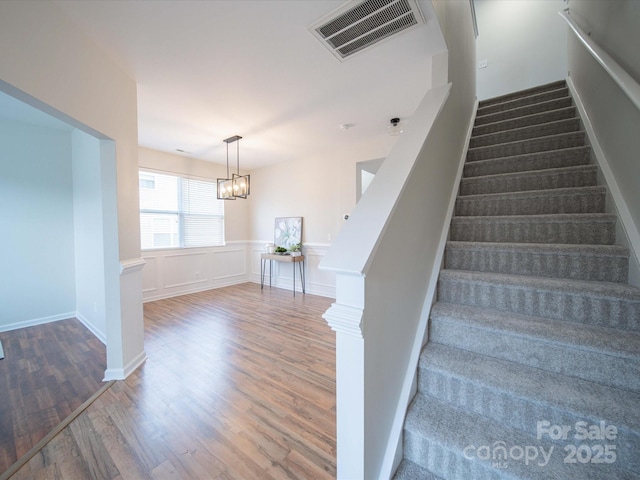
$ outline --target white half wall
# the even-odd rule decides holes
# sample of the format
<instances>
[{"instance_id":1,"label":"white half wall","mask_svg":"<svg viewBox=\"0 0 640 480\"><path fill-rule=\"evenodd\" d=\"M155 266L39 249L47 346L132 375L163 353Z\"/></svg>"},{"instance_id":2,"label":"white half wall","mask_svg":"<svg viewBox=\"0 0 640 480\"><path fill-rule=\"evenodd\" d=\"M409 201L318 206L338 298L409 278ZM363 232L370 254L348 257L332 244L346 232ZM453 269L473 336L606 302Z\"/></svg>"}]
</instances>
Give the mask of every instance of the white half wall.
<instances>
[{"instance_id":1,"label":"white half wall","mask_svg":"<svg viewBox=\"0 0 640 480\"><path fill-rule=\"evenodd\" d=\"M474 0L479 33L476 42L477 68L482 61L486 60L487 68L477 69L477 99L482 100L566 78L567 71L566 53L567 49L567 33L563 22L557 13L567 7L565 0Z\"/></svg>"}]
</instances>

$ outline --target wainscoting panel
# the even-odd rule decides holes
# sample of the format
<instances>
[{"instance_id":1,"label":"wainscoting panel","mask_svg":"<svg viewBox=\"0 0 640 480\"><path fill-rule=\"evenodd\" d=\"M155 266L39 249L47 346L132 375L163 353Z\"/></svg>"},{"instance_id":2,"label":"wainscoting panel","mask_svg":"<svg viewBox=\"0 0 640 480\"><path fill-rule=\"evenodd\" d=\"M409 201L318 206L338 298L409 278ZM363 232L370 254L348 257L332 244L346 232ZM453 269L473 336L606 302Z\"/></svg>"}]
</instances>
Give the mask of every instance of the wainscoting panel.
<instances>
[{"instance_id":1,"label":"wainscoting panel","mask_svg":"<svg viewBox=\"0 0 640 480\"><path fill-rule=\"evenodd\" d=\"M170 274L165 276L165 280L164 289L170 289L202 283L207 281L207 252L199 251L191 251L184 252L165 255L164 262L165 273Z\"/></svg>"},{"instance_id":2,"label":"wainscoting panel","mask_svg":"<svg viewBox=\"0 0 640 480\"><path fill-rule=\"evenodd\" d=\"M155 291L158 289L158 257L154 256L144 256L146 263L142 271L142 277L143 293Z\"/></svg>"},{"instance_id":3,"label":"wainscoting panel","mask_svg":"<svg viewBox=\"0 0 640 480\"><path fill-rule=\"evenodd\" d=\"M308 285L311 285L315 294L335 298L335 293L336 277L335 272L318 269L318 265L328 250L328 247L320 248L314 247L316 248L309 248L305 254L306 258L307 279Z\"/></svg>"},{"instance_id":4,"label":"wainscoting panel","mask_svg":"<svg viewBox=\"0 0 640 480\"><path fill-rule=\"evenodd\" d=\"M303 247L303 253L305 256L305 270L306 292L311 294L323 296L331 298L335 298L335 273L319 270L318 265L328 250L331 245L323 244L305 244ZM273 269L272 286L290 290L292 289L292 265L280 263L273 261ZM262 253L265 253L264 246L265 242L253 242L250 249L251 277L251 281L260 283L261 262L260 257ZM299 279L299 271L296 265L296 290L301 292L301 285ZM266 262L265 284L268 285L269 281L269 262Z\"/></svg>"},{"instance_id":5,"label":"wainscoting panel","mask_svg":"<svg viewBox=\"0 0 640 480\"><path fill-rule=\"evenodd\" d=\"M247 282L260 283L261 255L264 251L265 241L227 243L227 246L177 250L156 250L143 252L143 258L147 263L143 271L143 301L149 301ZM306 292L335 299L335 273L318 270L318 265L328 250L330 245L320 244L304 244L305 263ZM271 286L288 290L292 290L292 266L273 262L274 269ZM299 273L296 266L296 290L301 291ZM269 284L269 267L268 262L265 277L265 285Z\"/></svg>"},{"instance_id":6,"label":"wainscoting panel","mask_svg":"<svg viewBox=\"0 0 640 480\"><path fill-rule=\"evenodd\" d=\"M219 280L223 279L227 280L234 277L245 277L247 272L246 265L246 248L235 248L231 250L214 251L211 255L211 264L212 278L215 280Z\"/></svg>"},{"instance_id":7,"label":"wainscoting panel","mask_svg":"<svg viewBox=\"0 0 640 480\"><path fill-rule=\"evenodd\" d=\"M177 296L234 284L250 281L246 266L248 242L235 242L225 246L217 247L163 250L144 251L142 255L147 262L143 276L143 302Z\"/></svg>"}]
</instances>

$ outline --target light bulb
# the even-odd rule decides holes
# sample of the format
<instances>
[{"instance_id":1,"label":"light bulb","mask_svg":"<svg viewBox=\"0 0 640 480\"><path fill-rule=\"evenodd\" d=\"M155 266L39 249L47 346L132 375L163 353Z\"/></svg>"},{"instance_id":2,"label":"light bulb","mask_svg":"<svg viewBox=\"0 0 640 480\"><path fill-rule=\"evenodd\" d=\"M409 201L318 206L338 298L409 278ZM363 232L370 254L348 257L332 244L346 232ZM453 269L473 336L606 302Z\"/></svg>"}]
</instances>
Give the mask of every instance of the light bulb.
<instances>
[{"instance_id":1,"label":"light bulb","mask_svg":"<svg viewBox=\"0 0 640 480\"><path fill-rule=\"evenodd\" d=\"M389 134L389 135L396 136L402 134L404 130L404 125L400 120L399 118L395 117L390 120L390 124L387 126L387 130Z\"/></svg>"}]
</instances>

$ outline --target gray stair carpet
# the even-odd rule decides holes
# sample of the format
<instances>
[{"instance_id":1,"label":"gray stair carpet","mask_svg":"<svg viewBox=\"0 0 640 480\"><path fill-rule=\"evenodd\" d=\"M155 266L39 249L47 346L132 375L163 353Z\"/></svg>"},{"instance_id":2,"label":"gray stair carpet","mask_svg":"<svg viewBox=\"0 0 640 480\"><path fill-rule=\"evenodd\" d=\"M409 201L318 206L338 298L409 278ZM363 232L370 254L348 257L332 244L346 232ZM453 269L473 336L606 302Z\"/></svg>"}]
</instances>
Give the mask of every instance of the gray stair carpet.
<instances>
[{"instance_id":1,"label":"gray stair carpet","mask_svg":"<svg viewBox=\"0 0 640 480\"><path fill-rule=\"evenodd\" d=\"M564 80L480 102L454 211L439 279L437 301L431 309L428 340L419 361L417 393L408 409L404 428L403 457L394 477L398 479L450 480L519 479L640 479L640 289L628 284L629 250L616 242L616 216L606 212L607 189L598 183L598 171Z\"/></svg>"}]
</instances>

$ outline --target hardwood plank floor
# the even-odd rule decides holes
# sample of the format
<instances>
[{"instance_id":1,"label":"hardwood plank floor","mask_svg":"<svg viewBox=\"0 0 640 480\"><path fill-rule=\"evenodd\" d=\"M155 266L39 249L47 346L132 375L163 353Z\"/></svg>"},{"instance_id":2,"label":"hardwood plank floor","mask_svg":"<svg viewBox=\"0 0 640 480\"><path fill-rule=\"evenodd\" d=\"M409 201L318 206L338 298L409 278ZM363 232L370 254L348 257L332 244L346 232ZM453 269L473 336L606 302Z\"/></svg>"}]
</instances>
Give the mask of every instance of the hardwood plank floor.
<instances>
[{"instance_id":1,"label":"hardwood plank floor","mask_svg":"<svg viewBox=\"0 0 640 480\"><path fill-rule=\"evenodd\" d=\"M149 360L125 381L117 382L100 397L15 474L11 479L324 479L335 478L335 336L321 316L331 303L331 299L309 295L292 296L290 291L273 288L261 291L259 285L249 283L145 304L145 346Z\"/></svg>"},{"instance_id":2,"label":"hardwood plank floor","mask_svg":"<svg viewBox=\"0 0 640 480\"><path fill-rule=\"evenodd\" d=\"M5 471L101 387L106 367L106 348L78 319L74 318L51 323L0 333L6 357L0 361L0 474Z\"/></svg>"}]
</instances>

